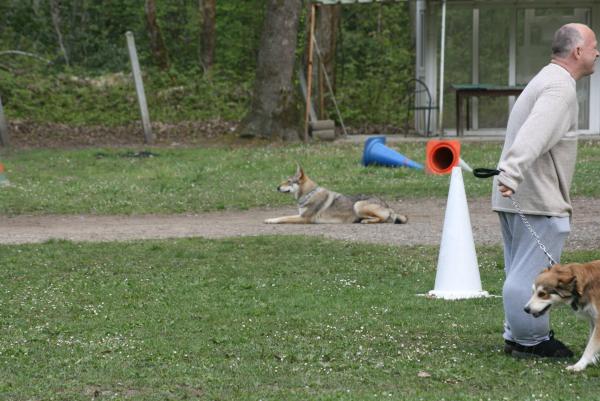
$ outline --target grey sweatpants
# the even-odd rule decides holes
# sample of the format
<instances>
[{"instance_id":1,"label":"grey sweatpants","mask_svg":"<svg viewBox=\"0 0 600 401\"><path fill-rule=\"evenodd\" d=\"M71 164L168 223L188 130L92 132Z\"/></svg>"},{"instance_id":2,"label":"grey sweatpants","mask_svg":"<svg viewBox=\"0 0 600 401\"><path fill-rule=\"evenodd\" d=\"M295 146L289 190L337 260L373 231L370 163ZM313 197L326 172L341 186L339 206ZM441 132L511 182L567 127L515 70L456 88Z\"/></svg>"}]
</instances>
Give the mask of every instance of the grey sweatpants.
<instances>
[{"instance_id":1,"label":"grey sweatpants","mask_svg":"<svg viewBox=\"0 0 600 401\"><path fill-rule=\"evenodd\" d=\"M498 212L504 241L505 281L503 288L503 302L505 315L504 332L503 338L527 346L535 345L548 339L550 326L548 314L536 318L524 312L524 307L532 294L532 287L535 277L545 268L549 265L548 259L517 213ZM525 215L528 220L553 258L558 262L566 239L570 231L570 224L569 217L552 217L533 215Z\"/></svg>"}]
</instances>

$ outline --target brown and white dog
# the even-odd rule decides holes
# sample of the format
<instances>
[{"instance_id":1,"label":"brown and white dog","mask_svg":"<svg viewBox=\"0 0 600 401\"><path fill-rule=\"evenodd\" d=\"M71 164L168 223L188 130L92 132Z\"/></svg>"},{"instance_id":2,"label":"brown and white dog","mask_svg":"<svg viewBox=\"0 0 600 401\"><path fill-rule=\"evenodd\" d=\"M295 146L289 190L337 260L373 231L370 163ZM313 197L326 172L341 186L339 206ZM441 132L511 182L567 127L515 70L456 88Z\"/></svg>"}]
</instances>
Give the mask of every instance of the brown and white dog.
<instances>
[{"instance_id":1,"label":"brown and white dog","mask_svg":"<svg viewBox=\"0 0 600 401\"><path fill-rule=\"evenodd\" d=\"M600 312L600 259L587 263L556 264L540 273L534 283L534 294L524 308L525 312L537 317L543 315L555 304L562 303L570 305L577 315L589 321L590 325L590 333L588 342L582 356L577 363L566 368L576 372L584 370L586 366L596 361L600 347L599 310Z\"/></svg>"},{"instance_id":2,"label":"brown and white dog","mask_svg":"<svg viewBox=\"0 0 600 401\"><path fill-rule=\"evenodd\" d=\"M407 222L406 216L397 214L382 200L376 197L368 196L346 196L319 186L306 175L302 168L298 165L295 175L282 182L276 189L280 192L293 194L298 203L299 213L295 215L266 219L265 224L288 224L295 223L300 224L323 223L391 223L402 224Z\"/></svg>"}]
</instances>

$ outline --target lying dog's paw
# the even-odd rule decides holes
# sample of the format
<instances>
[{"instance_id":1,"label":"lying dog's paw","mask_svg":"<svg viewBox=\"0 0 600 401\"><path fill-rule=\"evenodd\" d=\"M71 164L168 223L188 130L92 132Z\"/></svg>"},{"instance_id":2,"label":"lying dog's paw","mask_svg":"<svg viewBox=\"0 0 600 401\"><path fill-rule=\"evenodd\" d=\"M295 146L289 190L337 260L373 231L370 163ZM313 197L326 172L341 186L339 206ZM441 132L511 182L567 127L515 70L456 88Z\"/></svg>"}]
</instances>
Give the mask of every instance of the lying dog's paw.
<instances>
[{"instance_id":1,"label":"lying dog's paw","mask_svg":"<svg viewBox=\"0 0 600 401\"><path fill-rule=\"evenodd\" d=\"M586 364L578 362L578 363L566 367L566 371L567 370L574 372L578 372L582 371L586 368Z\"/></svg>"},{"instance_id":2,"label":"lying dog's paw","mask_svg":"<svg viewBox=\"0 0 600 401\"><path fill-rule=\"evenodd\" d=\"M276 224L278 223L278 219L276 218L271 218L264 220L264 223L267 224Z\"/></svg>"}]
</instances>

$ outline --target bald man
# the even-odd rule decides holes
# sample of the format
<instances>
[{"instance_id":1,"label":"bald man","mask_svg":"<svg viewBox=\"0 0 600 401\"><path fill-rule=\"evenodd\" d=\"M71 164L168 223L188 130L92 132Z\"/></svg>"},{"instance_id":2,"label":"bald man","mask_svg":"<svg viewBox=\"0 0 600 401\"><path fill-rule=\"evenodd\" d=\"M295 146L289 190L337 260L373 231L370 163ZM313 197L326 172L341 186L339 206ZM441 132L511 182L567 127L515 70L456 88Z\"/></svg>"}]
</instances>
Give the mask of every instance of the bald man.
<instances>
[{"instance_id":1,"label":"bald man","mask_svg":"<svg viewBox=\"0 0 600 401\"><path fill-rule=\"evenodd\" d=\"M513 194L529 222L555 260L559 260L564 243L570 231L571 201L569 194L576 161L577 141L578 104L576 93L576 81L594 72L595 62L599 55L596 36L590 28L582 24L567 24L558 29L553 39L551 61L531 80L517 100L510 114L504 145L498 166L500 173L494 180L494 189L492 193L492 208L499 216L504 243L505 281L503 288L505 353L517 357L570 357L574 354L561 342L554 338L547 314L537 318L525 313L524 307L531 295L534 278L549 264L547 258L517 213L510 198Z\"/></svg>"}]
</instances>

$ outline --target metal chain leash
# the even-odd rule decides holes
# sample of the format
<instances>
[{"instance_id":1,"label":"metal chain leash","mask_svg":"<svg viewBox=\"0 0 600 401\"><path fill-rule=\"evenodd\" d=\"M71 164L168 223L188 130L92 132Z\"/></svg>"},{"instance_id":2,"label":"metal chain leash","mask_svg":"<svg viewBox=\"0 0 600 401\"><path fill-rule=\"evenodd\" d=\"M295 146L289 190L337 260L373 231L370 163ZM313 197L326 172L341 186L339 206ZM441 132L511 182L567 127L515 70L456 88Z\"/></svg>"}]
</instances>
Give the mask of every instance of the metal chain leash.
<instances>
[{"instance_id":1,"label":"metal chain leash","mask_svg":"<svg viewBox=\"0 0 600 401\"><path fill-rule=\"evenodd\" d=\"M539 236L536 232L531 224L527 219L518 202L513 196L509 196L509 198L512 202L514 207L519 215L522 221L536 241L541 250L544 252L549 261L549 265L551 266L557 263L548 251L546 247L542 242Z\"/></svg>"},{"instance_id":2,"label":"metal chain leash","mask_svg":"<svg viewBox=\"0 0 600 401\"><path fill-rule=\"evenodd\" d=\"M546 247L542 242L539 236L536 232L531 224L527 219L519 203L513 196L509 196L509 198L512 202L515 209L520 217L522 221L536 241L541 250L544 252L549 261L549 267L557 263L548 251ZM478 168L473 170L474 175L479 178L487 178L496 175L498 175L501 171L493 169Z\"/></svg>"}]
</instances>

